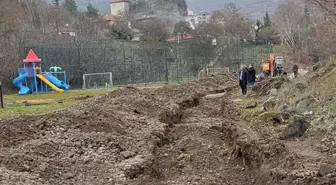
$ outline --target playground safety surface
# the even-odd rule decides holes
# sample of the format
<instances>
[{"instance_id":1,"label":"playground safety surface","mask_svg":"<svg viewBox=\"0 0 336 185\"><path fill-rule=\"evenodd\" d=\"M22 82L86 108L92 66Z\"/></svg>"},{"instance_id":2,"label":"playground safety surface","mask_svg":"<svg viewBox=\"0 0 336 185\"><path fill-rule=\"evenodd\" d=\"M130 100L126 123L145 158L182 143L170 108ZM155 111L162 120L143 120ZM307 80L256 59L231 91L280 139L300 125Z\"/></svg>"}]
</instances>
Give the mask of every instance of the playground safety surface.
<instances>
[{"instance_id":1,"label":"playground safety surface","mask_svg":"<svg viewBox=\"0 0 336 185\"><path fill-rule=\"evenodd\" d=\"M227 74L208 78L182 85L167 86L156 89L139 89L135 87L124 87L110 93L88 99L65 110L41 116L22 117L14 119L0 120L0 184L57 184L100 185L104 184L137 185L182 185L186 184L213 185L233 185L298 184L336 184L336 178L328 165L336 165L336 157L330 154L336 149L330 144L324 143L328 151L320 149L321 136L317 133L311 133L297 140L283 142L275 137L272 127L266 125L252 126L241 119L241 111L233 101L234 93L237 84L235 75ZM226 92L225 97L209 99L204 95Z\"/></svg>"}]
</instances>

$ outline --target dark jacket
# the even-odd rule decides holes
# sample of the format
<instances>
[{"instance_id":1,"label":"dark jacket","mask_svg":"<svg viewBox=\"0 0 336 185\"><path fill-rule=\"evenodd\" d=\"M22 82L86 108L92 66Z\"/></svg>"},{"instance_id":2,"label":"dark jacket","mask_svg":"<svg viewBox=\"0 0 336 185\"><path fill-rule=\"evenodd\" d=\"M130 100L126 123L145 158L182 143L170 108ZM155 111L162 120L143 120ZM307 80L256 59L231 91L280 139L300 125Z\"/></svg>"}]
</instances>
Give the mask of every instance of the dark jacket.
<instances>
[{"instance_id":1,"label":"dark jacket","mask_svg":"<svg viewBox=\"0 0 336 185\"><path fill-rule=\"evenodd\" d=\"M295 64L292 69L293 72L298 72L298 66Z\"/></svg>"},{"instance_id":2,"label":"dark jacket","mask_svg":"<svg viewBox=\"0 0 336 185\"><path fill-rule=\"evenodd\" d=\"M246 86L248 81L248 73L246 69L242 70L240 70L238 74L239 76L238 75L239 81L239 85L242 86ZM240 78L241 72L242 74L242 81Z\"/></svg>"},{"instance_id":3,"label":"dark jacket","mask_svg":"<svg viewBox=\"0 0 336 185\"><path fill-rule=\"evenodd\" d=\"M256 70L252 67L248 69L248 82L255 82L256 78Z\"/></svg>"}]
</instances>

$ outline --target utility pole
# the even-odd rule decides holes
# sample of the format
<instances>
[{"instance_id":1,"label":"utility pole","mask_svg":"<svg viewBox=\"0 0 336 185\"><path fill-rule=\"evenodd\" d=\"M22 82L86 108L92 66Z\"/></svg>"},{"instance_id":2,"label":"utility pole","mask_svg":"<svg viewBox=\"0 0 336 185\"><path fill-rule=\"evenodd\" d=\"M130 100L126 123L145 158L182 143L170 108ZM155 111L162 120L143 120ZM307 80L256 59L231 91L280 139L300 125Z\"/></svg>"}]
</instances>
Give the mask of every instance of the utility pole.
<instances>
[{"instance_id":1,"label":"utility pole","mask_svg":"<svg viewBox=\"0 0 336 185\"><path fill-rule=\"evenodd\" d=\"M57 34L59 33L59 21L60 23L59 16L59 4L60 0L54 0L53 4L55 5L56 15L57 13L55 22L56 26Z\"/></svg>"},{"instance_id":2,"label":"utility pole","mask_svg":"<svg viewBox=\"0 0 336 185\"><path fill-rule=\"evenodd\" d=\"M4 108L3 96L2 85L2 84L0 80L0 104L1 108Z\"/></svg>"}]
</instances>

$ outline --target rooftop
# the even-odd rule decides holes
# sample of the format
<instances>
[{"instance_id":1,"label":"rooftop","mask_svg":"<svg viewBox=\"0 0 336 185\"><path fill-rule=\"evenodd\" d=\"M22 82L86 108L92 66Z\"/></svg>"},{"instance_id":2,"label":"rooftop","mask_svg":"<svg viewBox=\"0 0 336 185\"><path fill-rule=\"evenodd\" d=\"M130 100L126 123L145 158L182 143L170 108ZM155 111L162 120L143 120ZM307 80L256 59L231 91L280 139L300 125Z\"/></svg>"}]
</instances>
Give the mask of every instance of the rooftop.
<instances>
[{"instance_id":1,"label":"rooftop","mask_svg":"<svg viewBox=\"0 0 336 185\"><path fill-rule=\"evenodd\" d=\"M122 17L120 16L108 14L107 14L103 16L103 19L107 21L121 21L122 19Z\"/></svg>"},{"instance_id":2,"label":"rooftop","mask_svg":"<svg viewBox=\"0 0 336 185\"><path fill-rule=\"evenodd\" d=\"M129 0L111 0L110 3L116 3L125 2L129 2Z\"/></svg>"}]
</instances>

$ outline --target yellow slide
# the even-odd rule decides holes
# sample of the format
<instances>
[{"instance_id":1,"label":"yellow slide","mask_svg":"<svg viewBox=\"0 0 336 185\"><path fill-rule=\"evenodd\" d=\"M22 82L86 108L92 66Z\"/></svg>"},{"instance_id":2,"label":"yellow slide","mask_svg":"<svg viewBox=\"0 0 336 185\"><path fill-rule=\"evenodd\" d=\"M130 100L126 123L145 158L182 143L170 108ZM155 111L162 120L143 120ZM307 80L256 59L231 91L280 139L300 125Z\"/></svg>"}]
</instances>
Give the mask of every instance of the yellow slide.
<instances>
[{"instance_id":1,"label":"yellow slide","mask_svg":"<svg viewBox=\"0 0 336 185\"><path fill-rule=\"evenodd\" d=\"M42 75L41 74L37 74L37 77L43 81L45 83L51 87L51 88L60 93L62 93L64 90L57 87L48 80Z\"/></svg>"}]
</instances>

